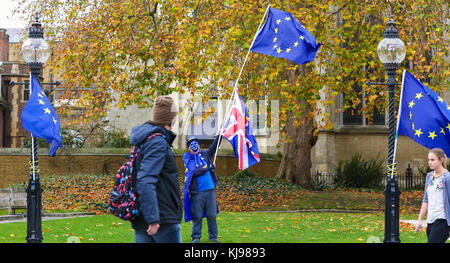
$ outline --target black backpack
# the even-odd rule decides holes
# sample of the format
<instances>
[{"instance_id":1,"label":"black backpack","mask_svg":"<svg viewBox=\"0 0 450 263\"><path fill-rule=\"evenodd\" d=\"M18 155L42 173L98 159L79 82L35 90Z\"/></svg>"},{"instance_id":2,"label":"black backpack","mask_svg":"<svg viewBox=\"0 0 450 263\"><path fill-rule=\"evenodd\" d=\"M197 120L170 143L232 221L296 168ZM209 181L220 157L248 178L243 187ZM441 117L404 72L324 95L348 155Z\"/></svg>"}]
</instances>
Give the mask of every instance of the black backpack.
<instances>
[{"instance_id":1,"label":"black backpack","mask_svg":"<svg viewBox=\"0 0 450 263\"><path fill-rule=\"evenodd\" d=\"M132 221L138 216L140 212L139 201L137 195L136 185L137 165L137 159L141 145L148 140L156 136L161 136L166 137L160 133L154 133L147 138L142 144L138 145L133 146L127 161L122 164L122 166L118 169L114 183L112 192L109 199L109 209L111 214L123 220Z\"/></svg>"}]
</instances>

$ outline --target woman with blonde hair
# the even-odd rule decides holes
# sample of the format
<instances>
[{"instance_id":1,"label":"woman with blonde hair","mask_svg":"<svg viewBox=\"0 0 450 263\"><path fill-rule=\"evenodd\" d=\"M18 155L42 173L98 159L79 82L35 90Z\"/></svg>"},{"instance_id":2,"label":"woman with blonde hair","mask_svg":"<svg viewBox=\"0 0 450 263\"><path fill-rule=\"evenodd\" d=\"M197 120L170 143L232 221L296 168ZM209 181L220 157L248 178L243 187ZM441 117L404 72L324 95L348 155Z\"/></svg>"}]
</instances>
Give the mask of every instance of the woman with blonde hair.
<instances>
[{"instance_id":1,"label":"woman with blonde hair","mask_svg":"<svg viewBox=\"0 0 450 263\"><path fill-rule=\"evenodd\" d=\"M449 236L450 226L450 175L446 165L447 157L442 149L438 148L434 148L429 151L428 156L428 165L432 171L426 175L425 188L424 194L416 228L416 232L420 231L422 224L422 219L426 213L427 215L427 231L428 243L445 243Z\"/></svg>"}]
</instances>

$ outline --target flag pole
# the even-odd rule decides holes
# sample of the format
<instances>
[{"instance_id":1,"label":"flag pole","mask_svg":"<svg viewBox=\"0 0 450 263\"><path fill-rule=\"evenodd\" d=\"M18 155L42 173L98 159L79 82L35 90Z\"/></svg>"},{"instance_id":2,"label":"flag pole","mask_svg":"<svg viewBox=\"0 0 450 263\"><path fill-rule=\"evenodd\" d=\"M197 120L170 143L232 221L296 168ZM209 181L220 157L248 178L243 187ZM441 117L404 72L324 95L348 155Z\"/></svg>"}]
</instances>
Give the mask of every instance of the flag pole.
<instances>
[{"instance_id":1,"label":"flag pole","mask_svg":"<svg viewBox=\"0 0 450 263\"><path fill-rule=\"evenodd\" d=\"M240 78L247 61L253 45L255 41L257 36L262 28L263 23L266 16L268 12L270 7L270 3L269 3L261 20L257 30L255 34L246 56L242 65L237 79L234 85L234 88L230 98L230 100L227 105L227 110L223 121L220 126L219 131L219 137L220 135L219 141L217 145L214 157L213 164L215 164L216 158L218 151L219 146L222 138L222 128L225 121L231 109L230 106L233 100L234 93L236 92L238 84Z\"/></svg>"},{"instance_id":2,"label":"flag pole","mask_svg":"<svg viewBox=\"0 0 450 263\"><path fill-rule=\"evenodd\" d=\"M399 105L397 120L397 124L396 131L394 147L393 158L392 164L396 163L395 162L396 154L398 139L398 132L400 119L402 106L403 91L404 87L404 82L405 74L406 70L404 68L403 72L401 89Z\"/></svg>"}]
</instances>

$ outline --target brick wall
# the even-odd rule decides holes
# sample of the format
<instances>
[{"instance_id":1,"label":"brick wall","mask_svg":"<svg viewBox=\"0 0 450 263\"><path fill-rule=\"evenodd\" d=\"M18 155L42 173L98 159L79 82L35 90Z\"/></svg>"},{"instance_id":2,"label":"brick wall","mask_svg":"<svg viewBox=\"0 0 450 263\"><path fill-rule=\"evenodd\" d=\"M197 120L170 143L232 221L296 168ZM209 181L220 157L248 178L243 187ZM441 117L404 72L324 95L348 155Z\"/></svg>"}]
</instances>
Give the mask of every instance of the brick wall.
<instances>
[{"instance_id":1,"label":"brick wall","mask_svg":"<svg viewBox=\"0 0 450 263\"><path fill-rule=\"evenodd\" d=\"M126 160L130 149L114 153L96 153L76 152L78 149L71 151L66 149L63 153L59 153L54 157L49 157L45 149L40 149L38 158L39 160L40 176L44 177L48 175L83 174L100 174L105 172L113 176L122 163ZM8 149L4 148L0 150L0 188L5 188L12 184L16 184L28 181L29 173L29 164L30 158L29 149ZM234 156L218 156L216 162L216 173L220 176L228 176L232 175L238 171L237 161ZM251 167L249 170L258 176L263 176L269 178L273 178L276 174L280 162L276 160L262 160L261 162ZM181 155L176 155L177 166L181 176L184 176L184 166Z\"/></svg>"},{"instance_id":2,"label":"brick wall","mask_svg":"<svg viewBox=\"0 0 450 263\"><path fill-rule=\"evenodd\" d=\"M10 60L8 59L9 49L9 37L6 33L6 29L4 29L0 28L0 61L4 62Z\"/></svg>"}]
</instances>

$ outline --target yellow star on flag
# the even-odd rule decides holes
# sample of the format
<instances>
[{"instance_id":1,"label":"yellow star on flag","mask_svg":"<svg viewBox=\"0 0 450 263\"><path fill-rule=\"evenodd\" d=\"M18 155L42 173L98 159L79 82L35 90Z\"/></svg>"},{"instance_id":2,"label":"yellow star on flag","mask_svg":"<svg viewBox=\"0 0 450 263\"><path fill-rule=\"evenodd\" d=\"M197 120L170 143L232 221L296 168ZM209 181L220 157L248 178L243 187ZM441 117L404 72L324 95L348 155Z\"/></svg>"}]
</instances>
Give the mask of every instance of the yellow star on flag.
<instances>
[{"instance_id":1,"label":"yellow star on flag","mask_svg":"<svg viewBox=\"0 0 450 263\"><path fill-rule=\"evenodd\" d=\"M449 124L445 127L450 131L450 123L448 123Z\"/></svg>"},{"instance_id":2,"label":"yellow star on flag","mask_svg":"<svg viewBox=\"0 0 450 263\"><path fill-rule=\"evenodd\" d=\"M281 48L278 48L277 51L277 53L281 53L282 49L281 51Z\"/></svg>"},{"instance_id":3,"label":"yellow star on flag","mask_svg":"<svg viewBox=\"0 0 450 263\"><path fill-rule=\"evenodd\" d=\"M44 101L40 99L38 100L39 104L44 105L45 105Z\"/></svg>"},{"instance_id":4,"label":"yellow star on flag","mask_svg":"<svg viewBox=\"0 0 450 263\"><path fill-rule=\"evenodd\" d=\"M410 103L409 101L409 107L411 108L415 105L413 99Z\"/></svg>"},{"instance_id":5,"label":"yellow star on flag","mask_svg":"<svg viewBox=\"0 0 450 263\"><path fill-rule=\"evenodd\" d=\"M44 108L44 112L47 114L50 114L51 112L48 108Z\"/></svg>"},{"instance_id":6,"label":"yellow star on flag","mask_svg":"<svg viewBox=\"0 0 450 263\"><path fill-rule=\"evenodd\" d=\"M435 131L431 132L429 132L429 136L427 136L433 140L435 139L433 138L437 136L435 133Z\"/></svg>"},{"instance_id":7,"label":"yellow star on flag","mask_svg":"<svg viewBox=\"0 0 450 263\"><path fill-rule=\"evenodd\" d=\"M57 122L54 117L52 117L54 124L58 123Z\"/></svg>"},{"instance_id":8,"label":"yellow star on flag","mask_svg":"<svg viewBox=\"0 0 450 263\"><path fill-rule=\"evenodd\" d=\"M278 26L279 23L281 23L281 19L279 19L276 21Z\"/></svg>"},{"instance_id":9,"label":"yellow star on flag","mask_svg":"<svg viewBox=\"0 0 450 263\"><path fill-rule=\"evenodd\" d=\"M416 93L416 94L415 98L419 99L423 97L424 96L420 93Z\"/></svg>"},{"instance_id":10,"label":"yellow star on flag","mask_svg":"<svg viewBox=\"0 0 450 263\"><path fill-rule=\"evenodd\" d=\"M277 41L277 37L276 36L273 40L273 42L276 42Z\"/></svg>"},{"instance_id":11,"label":"yellow star on flag","mask_svg":"<svg viewBox=\"0 0 450 263\"><path fill-rule=\"evenodd\" d=\"M438 101L442 103L443 101L443 100L439 95L438 100Z\"/></svg>"},{"instance_id":12,"label":"yellow star on flag","mask_svg":"<svg viewBox=\"0 0 450 263\"><path fill-rule=\"evenodd\" d=\"M290 17L286 17L285 19L286 21L290 21L291 20Z\"/></svg>"},{"instance_id":13,"label":"yellow star on flag","mask_svg":"<svg viewBox=\"0 0 450 263\"><path fill-rule=\"evenodd\" d=\"M297 40L294 44L294 47L297 47L299 44Z\"/></svg>"},{"instance_id":14,"label":"yellow star on flag","mask_svg":"<svg viewBox=\"0 0 450 263\"><path fill-rule=\"evenodd\" d=\"M278 32L278 28L276 28L274 30L276 34Z\"/></svg>"},{"instance_id":15,"label":"yellow star on flag","mask_svg":"<svg viewBox=\"0 0 450 263\"><path fill-rule=\"evenodd\" d=\"M415 136L416 134L419 138L421 134L422 134L424 133L420 131L422 130L420 129L416 130L415 131Z\"/></svg>"},{"instance_id":16,"label":"yellow star on flag","mask_svg":"<svg viewBox=\"0 0 450 263\"><path fill-rule=\"evenodd\" d=\"M291 50L291 49L290 46L286 51L288 54Z\"/></svg>"},{"instance_id":17,"label":"yellow star on flag","mask_svg":"<svg viewBox=\"0 0 450 263\"><path fill-rule=\"evenodd\" d=\"M446 135L445 132L444 128L441 127L441 129L440 133L444 133L442 134Z\"/></svg>"}]
</instances>

